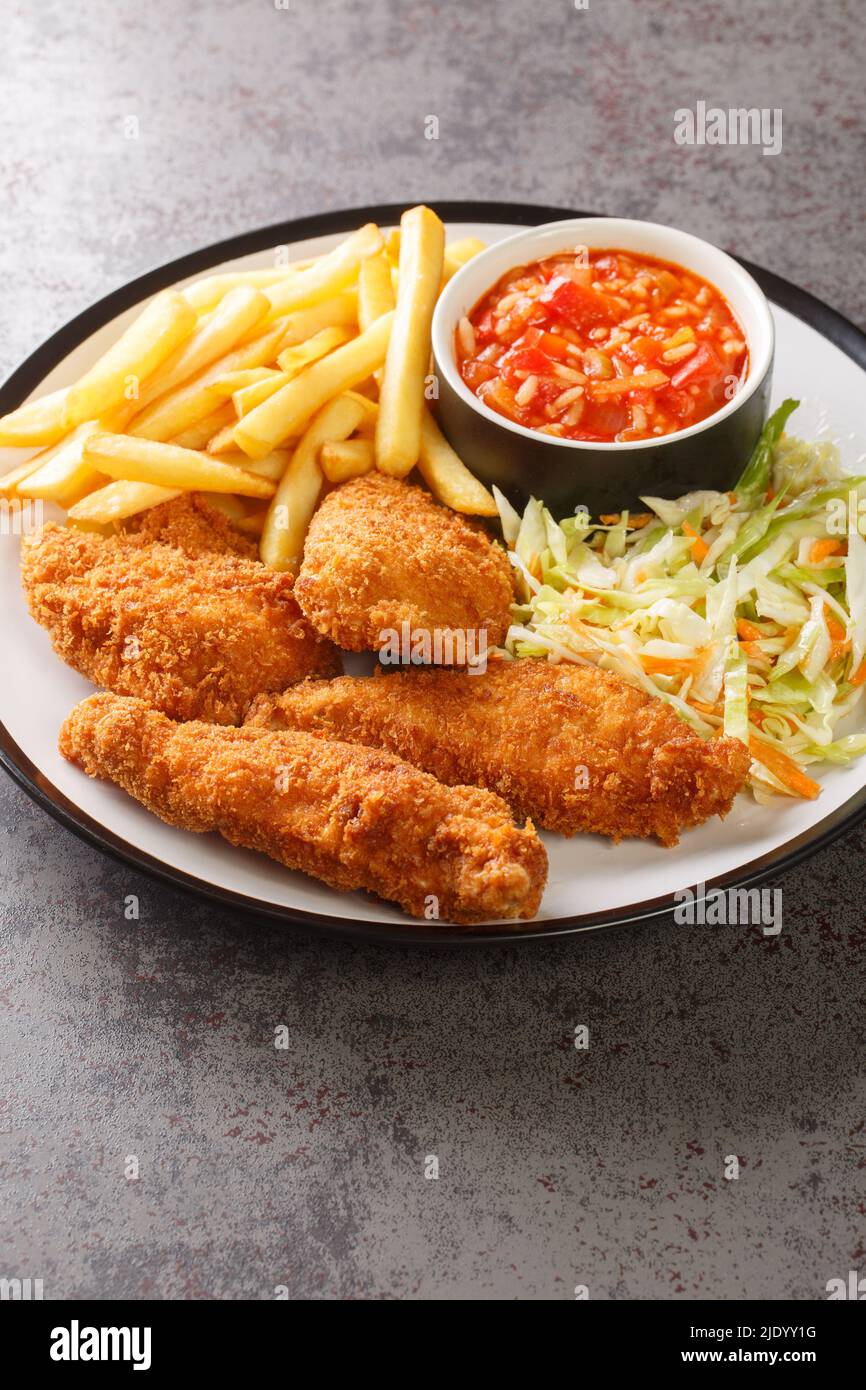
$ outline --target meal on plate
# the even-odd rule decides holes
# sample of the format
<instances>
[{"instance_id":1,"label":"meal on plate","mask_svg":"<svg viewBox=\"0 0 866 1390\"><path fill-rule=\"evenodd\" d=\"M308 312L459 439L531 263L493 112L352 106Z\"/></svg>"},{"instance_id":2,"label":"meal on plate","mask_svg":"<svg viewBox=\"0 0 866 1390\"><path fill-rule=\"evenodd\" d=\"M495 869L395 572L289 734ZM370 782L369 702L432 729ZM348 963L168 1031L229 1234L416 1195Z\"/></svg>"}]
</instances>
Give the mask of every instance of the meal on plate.
<instances>
[{"instance_id":1,"label":"meal on plate","mask_svg":"<svg viewBox=\"0 0 866 1390\"><path fill-rule=\"evenodd\" d=\"M582 254L552 257L509 271L458 325L455 350L463 381L486 405L522 425L554 436L596 442L630 442L679 431L715 413L748 374L748 350L739 323L719 290L692 271L632 252L586 248Z\"/></svg>"},{"instance_id":2,"label":"meal on plate","mask_svg":"<svg viewBox=\"0 0 866 1390\"><path fill-rule=\"evenodd\" d=\"M157 295L81 379L0 418L0 444L28 451L0 480L3 502L55 503L53 518L22 542L22 580L30 610L63 661L104 689L73 709L60 732L60 751L90 775L115 782L166 822L256 849L339 890L367 889L421 919L459 924L534 917L545 885L547 856L536 830L648 838L673 847L682 832L728 810L745 786L761 802L819 795L816 765L848 762L866 752L866 737L847 725L866 689L866 543L847 515L866 479L845 475L833 444L798 441L783 432L796 403L786 400L767 421L749 464L732 490L642 497L641 511L555 516L537 496L521 512L467 469L437 425L430 357L432 316L441 287L483 247L475 239L447 244L439 217L419 206L387 235L370 223L322 256L269 270L226 271ZM713 415L729 383L749 376L749 346L722 294L693 271L633 252L600 249L536 261L504 276L458 326L454 358L471 392L513 420L569 439L618 443L668 435ZM344 676L341 652L379 653L376 676Z\"/></svg>"}]
</instances>

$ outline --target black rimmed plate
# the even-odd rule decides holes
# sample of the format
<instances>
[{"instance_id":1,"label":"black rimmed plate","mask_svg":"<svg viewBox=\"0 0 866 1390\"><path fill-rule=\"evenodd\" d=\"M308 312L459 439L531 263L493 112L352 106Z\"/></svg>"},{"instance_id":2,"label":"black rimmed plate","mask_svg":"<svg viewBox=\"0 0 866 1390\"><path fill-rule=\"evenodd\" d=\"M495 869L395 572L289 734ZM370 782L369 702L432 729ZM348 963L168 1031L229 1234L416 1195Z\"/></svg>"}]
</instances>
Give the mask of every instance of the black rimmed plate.
<instances>
[{"instance_id":1,"label":"black rimmed plate","mask_svg":"<svg viewBox=\"0 0 866 1390\"><path fill-rule=\"evenodd\" d=\"M18 579L18 539L4 533L0 554L4 602L0 607L4 678L0 686L0 759L8 772L39 804L85 840L136 868L223 905L355 937L404 943L529 940L642 920L670 911L680 888L749 886L787 869L854 826L866 810L866 764L821 771L822 794L814 803L781 799L765 808L743 794L725 822L715 821L687 834L673 851L640 841L613 846L600 838L544 836L550 858L550 879L538 918L531 922L461 930L412 922L398 909L363 894L343 894L212 836L196 836L165 825L112 785L93 781L59 757L56 732L69 709L92 688L53 655L47 636L28 618ZM235 237L182 258L134 280L79 315L37 349L0 389L0 414L14 408L28 396L65 385L81 374L134 315L136 307L158 290L222 268L273 265L275 247L286 248L292 260L327 249L340 235L371 219L386 227L397 223L403 204L342 211L288 222ZM772 301L777 333L774 402L792 394L804 402L791 424L800 435L835 437L850 471L863 471L866 412L866 335L827 306L773 274L744 262ZM433 203L453 238L476 235L490 241L528 225L584 214L572 210L500 203ZM0 451L3 469L24 456L19 451Z\"/></svg>"}]
</instances>

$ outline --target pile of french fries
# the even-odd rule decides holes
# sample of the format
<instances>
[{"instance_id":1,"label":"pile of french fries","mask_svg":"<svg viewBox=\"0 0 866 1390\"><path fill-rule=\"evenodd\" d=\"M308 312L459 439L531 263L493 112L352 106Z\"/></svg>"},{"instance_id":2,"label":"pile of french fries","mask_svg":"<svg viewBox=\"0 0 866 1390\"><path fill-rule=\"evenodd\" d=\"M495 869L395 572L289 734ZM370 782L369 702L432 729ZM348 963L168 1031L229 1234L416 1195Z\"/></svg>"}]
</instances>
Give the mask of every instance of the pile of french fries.
<instances>
[{"instance_id":1,"label":"pile of french fries","mask_svg":"<svg viewBox=\"0 0 866 1390\"><path fill-rule=\"evenodd\" d=\"M324 255L278 268L215 274L181 289L160 292L105 354L73 385L28 403L0 419L0 445L31 450L26 460L0 478L0 497L51 501L66 509L70 523L109 534L117 522L188 491L203 493L243 531L259 539L261 559L276 570L297 572L311 517L325 489L376 468L393 477L406 477L415 467L434 495L458 512L495 517L495 500L452 451L429 410L430 326L436 299L447 278L484 246L474 238L446 245L444 226L429 207L409 209L387 237L371 222Z\"/></svg>"}]
</instances>

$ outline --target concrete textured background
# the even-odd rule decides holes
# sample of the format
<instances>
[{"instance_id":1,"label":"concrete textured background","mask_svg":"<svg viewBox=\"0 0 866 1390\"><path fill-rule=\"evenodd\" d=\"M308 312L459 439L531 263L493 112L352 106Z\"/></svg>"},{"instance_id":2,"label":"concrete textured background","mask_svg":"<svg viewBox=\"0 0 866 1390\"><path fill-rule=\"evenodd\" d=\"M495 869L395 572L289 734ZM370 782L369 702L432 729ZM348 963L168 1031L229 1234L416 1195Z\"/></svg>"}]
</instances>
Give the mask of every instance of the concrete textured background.
<instances>
[{"instance_id":1,"label":"concrete textured background","mask_svg":"<svg viewBox=\"0 0 866 1390\"><path fill-rule=\"evenodd\" d=\"M865 1264L863 831L856 832L784 878L785 929L775 941L750 928L679 928L668 922L523 947L418 952L352 945L224 914L117 866L60 829L5 778L0 786L2 836L0 1275L44 1278L46 1297L272 1298L278 1285L310 1298L572 1298L579 1283L596 1299L824 1298L826 1281ZM858 3L608 0L481 4L228 0L85 0L82 4L6 2L0 56L0 271L3 287L3 374L73 313L149 266L251 226L347 205L441 197L521 199L675 222L775 269L866 325L863 32ZM676 149L673 111L696 103L782 108L785 149L774 159L750 147ZM141 921L124 920L123 899L140 896ZM590 1051L574 1050L573 1028L590 1026ZM740 1155L740 1180L724 1180L725 1155ZM424 116L439 116L440 140L424 140ZM439 1181L424 1180L428 1154L439 1157ZM126 117L138 117L140 139L123 138ZM140 1180L126 1180L127 1155L138 1157ZM277 1025L288 1026L288 1049L272 1045Z\"/></svg>"}]
</instances>

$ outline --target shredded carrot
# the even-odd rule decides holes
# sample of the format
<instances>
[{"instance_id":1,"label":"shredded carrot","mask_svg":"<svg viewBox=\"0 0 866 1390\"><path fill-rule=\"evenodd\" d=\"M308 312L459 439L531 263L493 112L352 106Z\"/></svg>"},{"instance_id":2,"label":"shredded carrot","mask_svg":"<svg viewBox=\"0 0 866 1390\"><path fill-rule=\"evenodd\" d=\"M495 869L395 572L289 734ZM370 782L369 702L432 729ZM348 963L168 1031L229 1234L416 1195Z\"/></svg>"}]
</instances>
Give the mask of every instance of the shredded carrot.
<instances>
[{"instance_id":1,"label":"shredded carrot","mask_svg":"<svg viewBox=\"0 0 866 1390\"><path fill-rule=\"evenodd\" d=\"M740 645L743 652L752 660L767 666L771 665L769 656L760 649L754 641L741 641Z\"/></svg>"},{"instance_id":2,"label":"shredded carrot","mask_svg":"<svg viewBox=\"0 0 866 1390\"><path fill-rule=\"evenodd\" d=\"M843 546L839 540L827 537L816 540L810 548L809 553L809 563L814 565L819 563L829 556L843 553Z\"/></svg>"},{"instance_id":3,"label":"shredded carrot","mask_svg":"<svg viewBox=\"0 0 866 1390\"><path fill-rule=\"evenodd\" d=\"M704 702L692 699L688 703L699 713L718 717L722 717L723 711L720 705L710 705Z\"/></svg>"},{"instance_id":4,"label":"shredded carrot","mask_svg":"<svg viewBox=\"0 0 866 1390\"><path fill-rule=\"evenodd\" d=\"M831 646L827 662L832 662L847 654L851 649L851 642L847 635L847 630L840 622L833 612L825 604L824 609L824 616L831 642Z\"/></svg>"},{"instance_id":5,"label":"shredded carrot","mask_svg":"<svg viewBox=\"0 0 866 1390\"><path fill-rule=\"evenodd\" d=\"M694 659L671 658L659 657L641 653L641 660L647 673L651 674L680 675L694 674Z\"/></svg>"},{"instance_id":6,"label":"shredded carrot","mask_svg":"<svg viewBox=\"0 0 866 1390\"><path fill-rule=\"evenodd\" d=\"M756 625L745 619L737 619L737 632L740 639L748 642L759 640L764 637L764 633Z\"/></svg>"},{"instance_id":7,"label":"shredded carrot","mask_svg":"<svg viewBox=\"0 0 866 1390\"><path fill-rule=\"evenodd\" d=\"M662 657L640 652L640 658L647 673L652 674L678 675L699 677L705 666L707 657L707 650L703 649L691 658L682 658Z\"/></svg>"},{"instance_id":8,"label":"shredded carrot","mask_svg":"<svg viewBox=\"0 0 866 1390\"><path fill-rule=\"evenodd\" d=\"M853 686L859 686L866 683L866 659L860 665L857 670L850 678L850 684Z\"/></svg>"},{"instance_id":9,"label":"shredded carrot","mask_svg":"<svg viewBox=\"0 0 866 1390\"><path fill-rule=\"evenodd\" d=\"M692 543L690 548L694 559L696 563L701 563L709 551L709 547L703 539L688 522L683 522L683 530L686 535L693 538Z\"/></svg>"},{"instance_id":10,"label":"shredded carrot","mask_svg":"<svg viewBox=\"0 0 866 1390\"><path fill-rule=\"evenodd\" d=\"M732 507L736 507L738 499L736 492L728 492L727 497Z\"/></svg>"},{"instance_id":11,"label":"shredded carrot","mask_svg":"<svg viewBox=\"0 0 866 1390\"><path fill-rule=\"evenodd\" d=\"M784 786L795 794L807 799L814 799L819 795L820 789L819 785L805 774L793 760L781 750L773 747L758 738L751 737L749 741L750 752L753 758L767 768Z\"/></svg>"}]
</instances>

